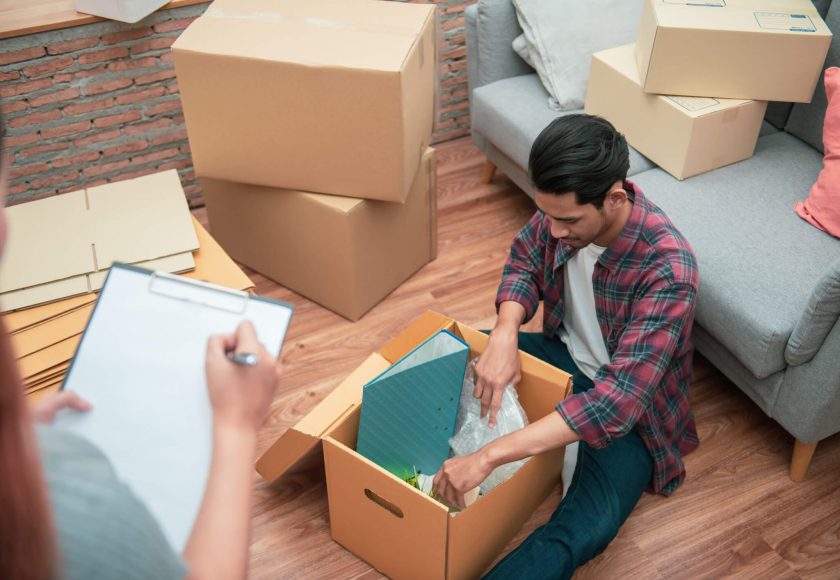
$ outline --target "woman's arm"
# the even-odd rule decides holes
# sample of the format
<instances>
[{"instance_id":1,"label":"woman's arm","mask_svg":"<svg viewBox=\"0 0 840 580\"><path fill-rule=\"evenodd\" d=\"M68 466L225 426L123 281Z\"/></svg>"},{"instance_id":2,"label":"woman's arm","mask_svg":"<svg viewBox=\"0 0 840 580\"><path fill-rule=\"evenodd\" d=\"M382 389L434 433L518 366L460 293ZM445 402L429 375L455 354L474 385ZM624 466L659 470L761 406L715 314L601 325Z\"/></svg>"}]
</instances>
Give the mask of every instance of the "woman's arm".
<instances>
[{"instance_id":1,"label":"woman's arm","mask_svg":"<svg viewBox=\"0 0 840 580\"><path fill-rule=\"evenodd\" d=\"M234 335L211 337L208 343L206 363L207 382L213 413L213 447L210 472L202 504L183 554L184 559L190 568L190 577L205 579L220 578L246 578L249 552L253 468L258 428L264 421L277 385L277 363L257 340L253 327L249 322L242 322ZM228 352L258 354L258 364L252 367L235 364L227 356Z\"/></svg>"}]
</instances>

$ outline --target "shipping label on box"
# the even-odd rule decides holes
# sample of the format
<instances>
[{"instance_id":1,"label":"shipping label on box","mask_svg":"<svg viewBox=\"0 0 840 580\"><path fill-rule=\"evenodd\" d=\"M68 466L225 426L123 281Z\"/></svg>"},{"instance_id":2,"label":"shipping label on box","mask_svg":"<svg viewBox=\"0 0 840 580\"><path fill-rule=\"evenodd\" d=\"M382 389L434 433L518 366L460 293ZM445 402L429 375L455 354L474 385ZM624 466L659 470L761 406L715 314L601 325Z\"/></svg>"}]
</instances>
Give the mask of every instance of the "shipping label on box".
<instances>
[{"instance_id":1,"label":"shipping label on box","mask_svg":"<svg viewBox=\"0 0 840 580\"><path fill-rule=\"evenodd\" d=\"M533 457L511 478L480 498L466 510L456 514L356 452L363 386L433 334L445 329L469 343L471 357L479 355L487 346L488 336L468 326L436 313L427 312L408 326L399 336L372 355L300 422L285 433L257 462L257 469L266 480L273 481L323 445L329 501L331 533L334 539L391 578L433 578L462 579L478 577L492 562L559 481L563 462L563 448ZM571 375L520 351L522 379L518 387L519 400L532 422L554 412L555 405L571 393Z\"/></svg>"},{"instance_id":2,"label":"shipping label on box","mask_svg":"<svg viewBox=\"0 0 840 580\"><path fill-rule=\"evenodd\" d=\"M697 2L686 0L645 0L636 43L636 59L644 91L649 93L792 102L810 102L825 61L832 34L809 0L714 0Z\"/></svg>"},{"instance_id":3,"label":"shipping label on box","mask_svg":"<svg viewBox=\"0 0 840 580\"><path fill-rule=\"evenodd\" d=\"M599 52L593 55L585 106L585 112L604 117L626 136L629 144L676 178L682 179L751 157L755 147L767 105L766 101L723 99L704 97L666 96L648 94L643 91L634 58L634 44Z\"/></svg>"},{"instance_id":4,"label":"shipping label on box","mask_svg":"<svg viewBox=\"0 0 840 580\"><path fill-rule=\"evenodd\" d=\"M191 23L172 48L194 165L200 177L328 194L404 202L434 127L436 63L436 18L435 5L361 0L216 0L203 16Z\"/></svg>"}]
</instances>

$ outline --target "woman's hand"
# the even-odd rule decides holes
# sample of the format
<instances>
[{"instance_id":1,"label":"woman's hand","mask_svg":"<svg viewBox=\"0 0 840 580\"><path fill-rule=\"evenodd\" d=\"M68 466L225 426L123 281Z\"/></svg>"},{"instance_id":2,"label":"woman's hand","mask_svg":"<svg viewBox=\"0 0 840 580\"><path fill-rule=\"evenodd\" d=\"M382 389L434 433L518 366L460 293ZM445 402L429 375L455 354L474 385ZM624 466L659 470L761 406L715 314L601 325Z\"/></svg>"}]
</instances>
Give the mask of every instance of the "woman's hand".
<instances>
[{"instance_id":1,"label":"woman's hand","mask_svg":"<svg viewBox=\"0 0 840 580\"><path fill-rule=\"evenodd\" d=\"M83 399L73 391L64 391L60 391L47 394L31 407L30 410L33 420L39 423L46 424L52 424L57 413L64 409L70 409L82 412L90 410L92 406L89 402Z\"/></svg>"},{"instance_id":2,"label":"woman's hand","mask_svg":"<svg viewBox=\"0 0 840 580\"><path fill-rule=\"evenodd\" d=\"M277 362L258 341L252 323L244 320L237 328L234 334L212 336L208 341L205 367L208 389L213 412L214 425L223 428L244 429L255 432L264 421L274 396L278 380L278 367ZM228 353L250 353L256 355L258 360L255 366L237 364L228 358Z\"/></svg>"}]
</instances>

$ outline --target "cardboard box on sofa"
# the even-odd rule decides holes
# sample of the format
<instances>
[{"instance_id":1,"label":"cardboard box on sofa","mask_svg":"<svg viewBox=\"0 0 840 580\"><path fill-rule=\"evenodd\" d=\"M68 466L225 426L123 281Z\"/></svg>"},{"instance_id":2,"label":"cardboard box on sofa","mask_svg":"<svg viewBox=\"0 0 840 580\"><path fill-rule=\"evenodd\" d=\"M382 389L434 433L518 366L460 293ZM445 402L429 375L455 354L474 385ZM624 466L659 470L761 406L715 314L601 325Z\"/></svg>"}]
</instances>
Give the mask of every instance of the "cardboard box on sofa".
<instances>
[{"instance_id":1,"label":"cardboard box on sofa","mask_svg":"<svg viewBox=\"0 0 840 580\"><path fill-rule=\"evenodd\" d=\"M634 44L598 52L593 55L584 111L607 118L620 132L624 133L630 145L675 177L682 179L751 157L755 147L767 105L767 101L761 101L653 95L643 92L634 56Z\"/></svg>"},{"instance_id":2,"label":"cardboard box on sofa","mask_svg":"<svg viewBox=\"0 0 840 580\"><path fill-rule=\"evenodd\" d=\"M436 39L434 5L363 0L217 0L175 41L172 50L196 175L229 181L362 198L404 202L432 133L435 120Z\"/></svg>"},{"instance_id":3,"label":"cardboard box on sofa","mask_svg":"<svg viewBox=\"0 0 840 580\"><path fill-rule=\"evenodd\" d=\"M636 43L636 57L644 91L648 93L794 102L810 102L826 56L832 35L810 0L706 0L698 2L686 0L645 0Z\"/></svg>"},{"instance_id":4,"label":"cardboard box on sofa","mask_svg":"<svg viewBox=\"0 0 840 580\"><path fill-rule=\"evenodd\" d=\"M440 329L447 329L470 343L471 358L483 352L489 339L485 334L437 313L427 312L413 322L396 338L374 353L303 419L276 441L257 462L257 470L267 481L273 481L323 445L329 503L331 533L335 540L389 577L426 579L431 578L461 579L478 577L487 568L559 481L563 462L563 450L559 449L534 457L512 477L460 513L449 513L447 508L355 452L361 406L363 385ZM521 351L522 379L518 388L519 400L532 422L554 411L554 406L571 392L571 376Z\"/></svg>"},{"instance_id":5,"label":"cardboard box on sofa","mask_svg":"<svg viewBox=\"0 0 840 580\"><path fill-rule=\"evenodd\" d=\"M351 320L357 320L421 267L437 256L436 187L435 150L428 148L404 204L283 190L208 179L201 180L212 234L233 258L287 287Z\"/></svg>"}]
</instances>

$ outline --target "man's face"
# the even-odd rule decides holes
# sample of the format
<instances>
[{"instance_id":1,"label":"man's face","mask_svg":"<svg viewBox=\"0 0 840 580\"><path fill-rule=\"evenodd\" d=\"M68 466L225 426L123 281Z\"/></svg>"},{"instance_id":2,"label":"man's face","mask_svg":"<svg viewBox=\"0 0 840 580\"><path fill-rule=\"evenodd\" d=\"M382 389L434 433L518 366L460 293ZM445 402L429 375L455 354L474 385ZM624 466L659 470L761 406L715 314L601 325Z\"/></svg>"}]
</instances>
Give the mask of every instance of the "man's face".
<instances>
[{"instance_id":1,"label":"man's face","mask_svg":"<svg viewBox=\"0 0 840 580\"><path fill-rule=\"evenodd\" d=\"M608 228L607 215L604 207L598 208L591 204L578 205L575 193L557 194L550 194L537 192L535 196L536 206L550 219L551 227L551 235L576 249L580 249L593 242L600 245L596 240L600 239Z\"/></svg>"}]
</instances>

